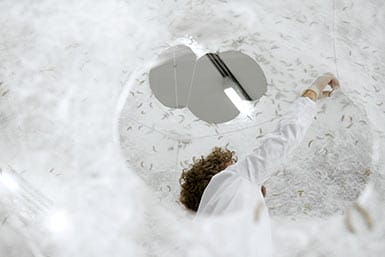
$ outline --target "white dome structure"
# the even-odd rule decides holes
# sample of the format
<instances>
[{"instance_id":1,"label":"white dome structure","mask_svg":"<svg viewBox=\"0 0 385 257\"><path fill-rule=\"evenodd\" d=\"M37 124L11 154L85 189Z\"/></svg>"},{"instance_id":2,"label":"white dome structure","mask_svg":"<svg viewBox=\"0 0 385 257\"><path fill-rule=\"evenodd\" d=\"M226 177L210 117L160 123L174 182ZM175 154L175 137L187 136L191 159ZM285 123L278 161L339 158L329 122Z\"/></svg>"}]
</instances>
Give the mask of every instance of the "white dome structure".
<instances>
[{"instance_id":1,"label":"white dome structure","mask_svg":"<svg viewBox=\"0 0 385 257\"><path fill-rule=\"evenodd\" d=\"M318 102L318 113L303 142L268 182L266 202L271 218L275 256L382 256L384 251L385 179L384 142L385 134L385 52L383 46L385 38L385 5L380 1L352 1L338 0L309 2L289 1L212 1L190 0L166 1L155 0L145 1L45 1L32 2L3 0L0 6L0 256L15 257L25 256L78 257L119 256L236 256L245 244L264 243L263 239L251 242L247 232L226 226L229 216L198 221L179 204L179 177L195 156L206 155L216 146L224 146L235 151L240 159L258 146L262 137L271 131L290 105L317 76L327 71L336 73L342 87L333 96ZM257 101L252 101L251 113L237 115L225 122L211 123L204 121L183 106L167 107L158 100L151 89L149 74L161 52L178 45L186 45L199 58L207 53L240 52L248 56L261 67L267 82L267 92Z\"/></svg>"}]
</instances>

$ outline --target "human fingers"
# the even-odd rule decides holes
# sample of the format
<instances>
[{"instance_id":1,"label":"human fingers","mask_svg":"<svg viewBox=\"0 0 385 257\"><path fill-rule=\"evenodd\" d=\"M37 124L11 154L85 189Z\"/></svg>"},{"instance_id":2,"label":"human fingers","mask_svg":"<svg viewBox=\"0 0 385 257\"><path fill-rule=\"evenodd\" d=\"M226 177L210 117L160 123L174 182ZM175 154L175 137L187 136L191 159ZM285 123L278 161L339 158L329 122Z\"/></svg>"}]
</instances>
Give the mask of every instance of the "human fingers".
<instances>
[{"instance_id":1,"label":"human fingers","mask_svg":"<svg viewBox=\"0 0 385 257\"><path fill-rule=\"evenodd\" d=\"M328 84L334 89L338 88L340 86L339 81L336 77L333 76Z\"/></svg>"},{"instance_id":2,"label":"human fingers","mask_svg":"<svg viewBox=\"0 0 385 257\"><path fill-rule=\"evenodd\" d=\"M332 93L332 91L324 91L323 93L322 91L323 97L330 97Z\"/></svg>"}]
</instances>

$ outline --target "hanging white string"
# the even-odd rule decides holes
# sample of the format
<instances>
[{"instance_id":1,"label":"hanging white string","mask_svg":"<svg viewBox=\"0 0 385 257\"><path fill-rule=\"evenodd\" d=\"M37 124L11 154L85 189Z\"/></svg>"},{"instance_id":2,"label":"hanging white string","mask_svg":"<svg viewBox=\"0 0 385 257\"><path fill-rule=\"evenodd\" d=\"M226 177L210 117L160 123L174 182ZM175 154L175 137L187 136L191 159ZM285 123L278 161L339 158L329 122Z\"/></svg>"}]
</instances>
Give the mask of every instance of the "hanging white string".
<instances>
[{"instance_id":1,"label":"hanging white string","mask_svg":"<svg viewBox=\"0 0 385 257\"><path fill-rule=\"evenodd\" d=\"M176 140L177 146L177 150L175 164L174 169L176 170L174 170L176 174L179 171L177 167L178 167L179 158L180 154L180 147L181 143L180 140Z\"/></svg>"},{"instance_id":2,"label":"hanging white string","mask_svg":"<svg viewBox=\"0 0 385 257\"><path fill-rule=\"evenodd\" d=\"M188 94L186 105L187 108L189 105L190 100L191 96L193 82L195 74L197 61L195 61L192 74L191 78L190 83Z\"/></svg>"},{"instance_id":3,"label":"hanging white string","mask_svg":"<svg viewBox=\"0 0 385 257\"><path fill-rule=\"evenodd\" d=\"M334 58L335 70L337 78L339 78L339 75L337 61L336 44L336 0L333 0L333 50Z\"/></svg>"},{"instance_id":4,"label":"hanging white string","mask_svg":"<svg viewBox=\"0 0 385 257\"><path fill-rule=\"evenodd\" d=\"M177 74L177 65L175 53L175 48L173 51L173 64L174 80L174 87L175 97L176 105L177 109L179 107L178 98L178 92L177 87L178 89Z\"/></svg>"}]
</instances>

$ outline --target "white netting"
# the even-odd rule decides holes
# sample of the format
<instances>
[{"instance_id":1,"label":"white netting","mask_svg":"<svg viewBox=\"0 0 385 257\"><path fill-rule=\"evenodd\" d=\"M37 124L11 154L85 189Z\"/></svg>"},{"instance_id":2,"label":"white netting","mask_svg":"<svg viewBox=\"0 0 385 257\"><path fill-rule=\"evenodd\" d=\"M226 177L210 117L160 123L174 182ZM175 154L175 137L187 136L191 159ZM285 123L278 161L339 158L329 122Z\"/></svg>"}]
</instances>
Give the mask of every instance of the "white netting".
<instances>
[{"instance_id":1,"label":"white netting","mask_svg":"<svg viewBox=\"0 0 385 257\"><path fill-rule=\"evenodd\" d=\"M19 174L15 180L23 186L20 191L12 191L10 184L0 184L0 255L9 257L40 256L217 256L230 249L235 251L244 245L245 236L237 230L232 234L225 230L217 236L207 233L210 224L225 224L226 220L190 225L190 215L184 214L175 202L178 191L178 176L192 156L208 153L214 145L229 145L242 157L258 143L258 137L270 131L289 104L319 73L326 71L338 72L343 89L340 94L324 103L326 110L318 116L301 147L296 151L287 166L279 170L277 176L269 181L267 202L273 217L275 256L382 256L384 249L384 162L381 155L385 149L384 59L385 7L381 1L256 1L252 0L234 1L169 0L131 1L17 1L5 0L0 2L0 167L4 173L13 170ZM159 105L148 90L147 73L152 60L167 47L177 43L189 44L196 52L212 51L241 50L256 60L265 72L269 84L267 96L262 99L252 118L240 117L227 125L209 126L181 110L170 111ZM29 198L31 189L40 191L50 206L34 215L20 215L20 211L41 201L40 197ZM351 204L361 192L359 203L370 214L365 216ZM219 240L232 241L224 248L210 248ZM138 173L156 193L148 192ZM372 222L369 230L367 220Z\"/></svg>"}]
</instances>

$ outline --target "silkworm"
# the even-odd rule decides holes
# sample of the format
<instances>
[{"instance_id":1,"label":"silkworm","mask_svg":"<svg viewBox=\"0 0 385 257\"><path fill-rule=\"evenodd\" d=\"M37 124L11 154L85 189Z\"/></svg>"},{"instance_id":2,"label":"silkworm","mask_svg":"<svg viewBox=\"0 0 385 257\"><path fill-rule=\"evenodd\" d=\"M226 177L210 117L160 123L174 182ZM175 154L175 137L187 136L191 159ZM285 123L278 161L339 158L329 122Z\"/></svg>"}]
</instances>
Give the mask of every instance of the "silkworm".
<instances>
[{"instance_id":1,"label":"silkworm","mask_svg":"<svg viewBox=\"0 0 385 257\"><path fill-rule=\"evenodd\" d=\"M354 233L355 233L355 230L353 226L351 221L351 217L350 210L347 210L345 222L346 226L349 231L349 232Z\"/></svg>"},{"instance_id":2,"label":"silkworm","mask_svg":"<svg viewBox=\"0 0 385 257\"><path fill-rule=\"evenodd\" d=\"M366 223L368 229L371 230L372 230L373 226L373 221L368 211L369 210L367 210L356 202L355 201L354 206L355 208L362 217ZM351 233L356 233L356 231L353 226L351 219L351 211L352 210L348 209L345 222L348 229Z\"/></svg>"},{"instance_id":3,"label":"silkworm","mask_svg":"<svg viewBox=\"0 0 385 257\"><path fill-rule=\"evenodd\" d=\"M181 123L185 120L185 119L184 115L179 115L177 116L181 118L182 119L178 122Z\"/></svg>"},{"instance_id":4,"label":"silkworm","mask_svg":"<svg viewBox=\"0 0 385 257\"><path fill-rule=\"evenodd\" d=\"M308 144L308 146L309 148L314 140L310 140Z\"/></svg>"},{"instance_id":5,"label":"silkworm","mask_svg":"<svg viewBox=\"0 0 385 257\"><path fill-rule=\"evenodd\" d=\"M367 122L363 120L359 120L359 122L366 125L367 123Z\"/></svg>"},{"instance_id":6,"label":"silkworm","mask_svg":"<svg viewBox=\"0 0 385 257\"><path fill-rule=\"evenodd\" d=\"M349 103L345 103L344 105L343 103L342 110L346 108L348 105L349 107Z\"/></svg>"},{"instance_id":7,"label":"silkworm","mask_svg":"<svg viewBox=\"0 0 385 257\"><path fill-rule=\"evenodd\" d=\"M341 120L342 123L344 121L345 115L342 115Z\"/></svg>"},{"instance_id":8,"label":"silkworm","mask_svg":"<svg viewBox=\"0 0 385 257\"><path fill-rule=\"evenodd\" d=\"M366 222L368 229L371 230L373 226L373 222L368 211L363 207L361 206L357 203L355 203L355 207L364 219Z\"/></svg>"}]
</instances>

